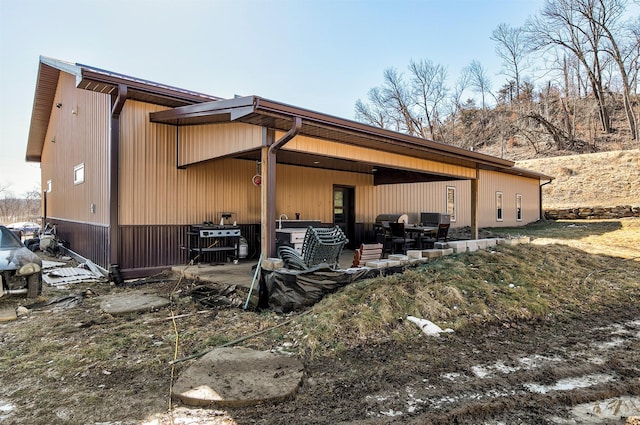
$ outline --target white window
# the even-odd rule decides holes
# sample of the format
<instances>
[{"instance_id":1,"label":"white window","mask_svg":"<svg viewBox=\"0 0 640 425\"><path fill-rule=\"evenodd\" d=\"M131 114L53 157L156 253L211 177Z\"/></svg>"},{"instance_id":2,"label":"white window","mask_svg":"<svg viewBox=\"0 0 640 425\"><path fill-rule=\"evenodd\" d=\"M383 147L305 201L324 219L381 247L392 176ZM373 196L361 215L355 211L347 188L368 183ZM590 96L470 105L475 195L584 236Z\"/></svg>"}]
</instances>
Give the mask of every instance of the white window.
<instances>
[{"instance_id":1,"label":"white window","mask_svg":"<svg viewBox=\"0 0 640 425\"><path fill-rule=\"evenodd\" d=\"M503 193L501 192L496 192L496 221L503 221Z\"/></svg>"},{"instance_id":2,"label":"white window","mask_svg":"<svg viewBox=\"0 0 640 425\"><path fill-rule=\"evenodd\" d=\"M46 183L46 192L49 193L52 191L52 181L50 178Z\"/></svg>"},{"instance_id":3,"label":"white window","mask_svg":"<svg viewBox=\"0 0 640 425\"><path fill-rule=\"evenodd\" d=\"M447 212L450 216L450 221L455 223L456 219L456 188L454 187L447 186L446 191L446 198Z\"/></svg>"},{"instance_id":4,"label":"white window","mask_svg":"<svg viewBox=\"0 0 640 425\"><path fill-rule=\"evenodd\" d=\"M74 185L81 184L84 182L84 163L77 165L74 168L74 175L73 173L74 181Z\"/></svg>"},{"instance_id":5,"label":"white window","mask_svg":"<svg viewBox=\"0 0 640 425\"><path fill-rule=\"evenodd\" d=\"M520 194L516 194L516 217L517 221L522 221L522 195Z\"/></svg>"}]
</instances>

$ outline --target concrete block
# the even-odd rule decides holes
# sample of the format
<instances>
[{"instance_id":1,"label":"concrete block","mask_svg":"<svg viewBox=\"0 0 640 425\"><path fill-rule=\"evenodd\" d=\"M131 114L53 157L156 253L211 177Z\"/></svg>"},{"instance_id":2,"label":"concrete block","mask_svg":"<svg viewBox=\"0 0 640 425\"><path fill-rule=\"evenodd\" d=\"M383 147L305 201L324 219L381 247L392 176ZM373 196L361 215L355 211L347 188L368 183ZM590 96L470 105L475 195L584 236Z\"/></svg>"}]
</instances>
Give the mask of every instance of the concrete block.
<instances>
[{"instance_id":1,"label":"concrete block","mask_svg":"<svg viewBox=\"0 0 640 425\"><path fill-rule=\"evenodd\" d=\"M519 238L520 244L529 244L531 239L530 237L526 236L522 236Z\"/></svg>"},{"instance_id":2,"label":"concrete block","mask_svg":"<svg viewBox=\"0 0 640 425\"><path fill-rule=\"evenodd\" d=\"M400 254L391 254L388 256L388 260L404 262L404 261L408 261L409 259L408 255Z\"/></svg>"},{"instance_id":3,"label":"concrete block","mask_svg":"<svg viewBox=\"0 0 640 425\"><path fill-rule=\"evenodd\" d=\"M515 238L517 239L503 239L502 244L506 245L507 246L514 246L519 244L520 242L519 238Z\"/></svg>"},{"instance_id":4,"label":"concrete block","mask_svg":"<svg viewBox=\"0 0 640 425\"><path fill-rule=\"evenodd\" d=\"M278 258L268 258L261 261L261 268L267 270L273 271L284 267L284 261Z\"/></svg>"},{"instance_id":5,"label":"concrete block","mask_svg":"<svg viewBox=\"0 0 640 425\"><path fill-rule=\"evenodd\" d=\"M454 250L451 248L441 249L443 257L444 256L454 254Z\"/></svg>"},{"instance_id":6,"label":"concrete block","mask_svg":"<svg viewBox=\"0 0 640 425\"><path fill-rule=\"evenodd\" d=\"M369 261L365 263L366 267L369 267L375 269L380 269L388 267L388 261L386 260L372 260L374 261Z\"/></svg>"},{"instance_id":7,"label":"concrete block","mask_svg":"<svg viewBox=\"0 0 640 425\"><path fill-rule=\"evenodd\" d=\"M505 243L505 239L503 238L496 238L495 241L496 241L496 245L503 245Z\"/></svg>"},{"instance_id":8,"label":"concrete block","mask_svg":"<svg viewBox=\"0 0 640 425\"><path fill-rule=\"evenodd\" d=\"M452 249L456 253L466 252L466 241L452 241L448 243L450 249Z\"/></svg>"},{"instance_id":9,"label":"concrete block","mask_svg":"<svg viewBox=\"0 0 640 425\"><path fill-rule=\"evenodd\" d=\"M418 264L423 262L423 258L421 257L419 258L410 258L408 262L408 264L413 265Z\"/></svg>"},{"instance_id":10,"label":"concrete block","mask_svg":"<svg viewBox=\"0 0 640 425\"><path fill-rule=\"evenodd\" d=\"M408 258L409 256L409 260L414 259L418 259L422 258L422 251L420 250L408 250L407 253Z\"/></svg>"},{"instance_id":11,"label":"concrete block","mask_svg":"<svg viewBox=\"0 0 640 425\"><path fill-rule=\"evenodd\" d=\"M429 249L427 250L423 250L422 252L422 256L425 258L436 258L442 256L442 250L433 249Z\"/></svg>"},{"instance_id":12,"label":"concrete block","mask_svg":"<svg viewBox=\"0 0 640 425\"><path fill-rule=\"evenodd\" d=\"M479 239L475 241L477 245L478 249L484 249L487 247L487 243L486 239Z\"/></svg>"},{"instance_id":13,"label":"concrete block","mask_svg":"<svg viewBox=\"0 0 640 425\"><path fill-rule=\"evenodd\" d=\"M470 240L466 242L467 251L469 252L473 252L478 250L478 245L476 240Z\"/></svg>"},{"instance_id":14,"label":"concrete block","mask_svg":"<svg viewBox=\"0 0 640 425\"><path fill-rule=\"evenodd\" d=\"M496 245L497 241L497 239L493 238L488 238L490 239L486 239L487 248L488 247L492 247Z\"/></svg>"},{"instance_id":15,"label":"concrete block","mask_svg":"<svg viewBox=\"0 0 640 425\"><path fill-rule=\"evenodd\" d=\"M434 245L434 249L445 249L449 248L449 246L447 242L435 242Z\"/></svg>"},{"instance_id":16,"label":"concrete block","mask_svg":"<svg viewBox=\"0 0 640 425\"><path fill-rule=\"evenodd\" d=\"M402 265L403 264L399 261L391 260L387 260L387 267L397 267Z\"/></svg>"}]
</instances>

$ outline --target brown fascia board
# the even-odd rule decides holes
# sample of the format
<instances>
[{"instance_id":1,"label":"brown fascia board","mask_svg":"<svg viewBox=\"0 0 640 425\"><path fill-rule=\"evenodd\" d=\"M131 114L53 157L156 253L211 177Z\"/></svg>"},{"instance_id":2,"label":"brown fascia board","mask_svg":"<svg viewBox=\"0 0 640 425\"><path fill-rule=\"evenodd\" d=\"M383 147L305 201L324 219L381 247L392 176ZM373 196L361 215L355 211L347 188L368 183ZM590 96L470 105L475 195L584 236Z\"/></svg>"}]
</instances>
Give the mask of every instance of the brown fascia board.
<instances>
[{"instance_id":1,"label":"brown fascia board","mask_svg":"<svg viewBox=\"0 0 640 425\"><path fill-rule=\"evenodd\" d=\"M243 117L256 114L280 117L290 119L297 116L302 118L307 124L326 127L344 132L372 138L390 144L435 153L439 155L461 159L500 168L507 168L512 167L514 162L436 142L427 140L349 120L301 108L255 96L247 96L232 99L185 106L150 114L150 120L154 122L178 125L202 124L207 122L203 117L210 116L218 116L222 114L230 114L230 120L242 121Z\"/></svg>"},{"instance_id":2,"label":"brown fascia board","mask_svg":"<svg viewBox=\"0 0 640 425\"><path fill-rule=\"evenodd\" d=\"M154 97L158 104L165 104L161 99L179 100L189 104L223 100L221 98L178 88L109 71L97 68L79 64L81 71L81 76L76 86L83 88L90 87L90 83L98 83L113 87L114 91L120 85L126 85L131 93L136 91Z\"/></svg>"},{"instance_id":3,"label":"brown fascia board","mask_svg":"<svg viewBox=\"0 0 640 425\"><path fill-rule=\"evenodd\" d=\"M253 112L255 108L255 96L249 96L230 99L184 106L156 112L150 114L150 121L153 122L177 125L182 124L189 125L189 119L226 114L230 114L230 120L238 119L239 117Z\"/></svg>"},{"instance_id":4,"label":"brown fascia board","mask_svg":"<svg viewBox=\"0 0 640 425\"><path fill-rule=\"evenodd\" d=\"M49 64L41 58L39 64L35 91L28 137L26 153L26 162L40 162L44 141L49 124L51 111L54 102L60 70L60 69Z\"/></svg>"},{"instance_id":5,"label":"brown fascia board","mask_svg":"<svg viewBox=\"0 0 640 425\"><path fill-rule=\"evenodd\" d=\"M475 152L442 143L424 139L385 129L371 126L366 124L305 109L262 98L256 96L256 113L261 111L284 114L292 116L299 116L306 121L333 128L339 128L346 132L365 134L379 140L384 139L387 143L415 148L419 150L427 150L444 156L461 158L475 162L493 165L501 168L514 166L514 162Z\"/></svg>"},{"instance_id":6,"label":"brown fascia board","mask_svg":"<svg viewBox=\"0 0 640 425\"><path fill-rule=\"evenodd\" d=\"M551 181L555 179L555 177L534 171L520 168L516 167L512 167L506 171L510 174L526 177L539 179L540 180L547 180ZM504 170L499 170L504 172Z\"/></svg>"}]
</instances>

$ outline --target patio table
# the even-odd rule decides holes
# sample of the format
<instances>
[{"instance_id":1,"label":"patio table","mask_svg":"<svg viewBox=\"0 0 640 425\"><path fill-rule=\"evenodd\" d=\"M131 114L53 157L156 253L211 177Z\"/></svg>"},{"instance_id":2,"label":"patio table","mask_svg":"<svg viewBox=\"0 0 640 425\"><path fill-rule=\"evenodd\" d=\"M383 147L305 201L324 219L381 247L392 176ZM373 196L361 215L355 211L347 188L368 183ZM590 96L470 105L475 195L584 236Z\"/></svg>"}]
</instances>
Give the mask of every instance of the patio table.
<instances>
[{"instance_id":1,"label":"patio table","mask_svg":"<svg viewBox=\"0 0 640 425\"><path fill-rule=\"evenodd\" d=\"M414 237L417 241L417 248L422 249L422 241L423 237L431 235L435 236L438 230L438 226L431 226L409 225L405 225L405 231L411 234L413 239Z\"/></svg>"}]
</instances>

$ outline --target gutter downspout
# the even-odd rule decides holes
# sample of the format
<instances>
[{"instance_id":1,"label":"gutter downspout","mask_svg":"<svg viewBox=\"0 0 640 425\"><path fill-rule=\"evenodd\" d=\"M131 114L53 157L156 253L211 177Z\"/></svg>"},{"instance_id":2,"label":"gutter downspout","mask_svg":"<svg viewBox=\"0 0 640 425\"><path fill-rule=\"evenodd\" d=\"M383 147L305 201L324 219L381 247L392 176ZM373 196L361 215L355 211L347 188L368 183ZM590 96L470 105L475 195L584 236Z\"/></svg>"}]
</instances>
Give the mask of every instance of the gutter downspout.
<instances>
[{"instance_id":1,"label":"gutter downspout","mask_svg":"<svg viewBox=\"0 0 640 425\"><path fill-rule=\"evenodd\" d=\"M552 183L553 180L546 181L548 182L539 185L539 220L543 219L544 217L543 213L542 200L542 187L548 184Z\"/></svg>"},{"instance_id":2,"label":"gutter downspout","mask_svg":"<svg viewBox=\"0 0 640 425\"><path fill-rule=\"evenodd\" d=\"M119 265L119 254L120 238L118 213L119 199L119 156L120 126L119 117L128 96L128 89L126 85L119 85L117 97L112 103L111 113L110 134L109 159L109 217L108 240L108 265Z\"/></svg>"},{"instance_id":3,"label":"gutter downspout","mask_svg":"<svg viewBox=\"0 0 640 425\"><path fill-rule=\"evenodd\" d=\"M267 192L266 207L267 212L266 217L266 223L262 223L266 228L266 247L268 251L264 257L276 257L276 176L277 151L297 135L299 134L302 126L302 120L299 116L295 116L292 128L279 139L269 146L267 156L267 170L266 188Z\"/></svg>"}]
</instances>

